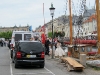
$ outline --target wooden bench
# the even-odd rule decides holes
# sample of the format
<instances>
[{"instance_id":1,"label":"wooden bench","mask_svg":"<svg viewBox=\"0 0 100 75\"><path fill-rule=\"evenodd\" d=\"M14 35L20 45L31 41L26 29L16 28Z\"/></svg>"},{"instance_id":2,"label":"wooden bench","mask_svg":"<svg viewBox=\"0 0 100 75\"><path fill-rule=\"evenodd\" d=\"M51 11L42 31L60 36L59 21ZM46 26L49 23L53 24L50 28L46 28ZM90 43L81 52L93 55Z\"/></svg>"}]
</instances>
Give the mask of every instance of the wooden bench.
<instances>
[{"instance_id":1,"label":"wooden bench","mask_svg":"<svg viewBox=\"0 0 100 75\"><path fill-rule=\"evenodd\" d=\"M74 70L78 70L82 71L84 67L84 66L77 62L77 61L70 57L64 57L60 59L63 61L61 62L64 62L66 64L68 72L69 71Z\"/></svg>"}]
</instances>

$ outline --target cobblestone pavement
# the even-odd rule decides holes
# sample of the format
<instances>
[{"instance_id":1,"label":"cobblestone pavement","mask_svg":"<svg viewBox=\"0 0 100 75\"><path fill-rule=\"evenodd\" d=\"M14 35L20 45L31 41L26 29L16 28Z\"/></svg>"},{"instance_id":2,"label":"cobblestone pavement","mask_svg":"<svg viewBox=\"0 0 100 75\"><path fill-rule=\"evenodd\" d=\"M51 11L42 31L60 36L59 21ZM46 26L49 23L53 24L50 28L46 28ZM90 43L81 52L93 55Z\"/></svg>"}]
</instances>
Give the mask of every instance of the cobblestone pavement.
<instances>
[{"instance_id":1,"label":"cobblestone pavement","mask_svg":"<svg viewBox=\"0 0 100 75\"><path fill-rule=\"evenodd\" d=\"M100 70L96 70L92 68L87 66L82 72L77 72L73 71L69 72L67 71L67 67L63 64L65 63L61 63L58 59L52 59L48 56L46 56L46 61L52 63L52 66L56 66L55 67L60 69L62 71L66 73L66 75L100 75Z\"/></svg>"}]
</instances>

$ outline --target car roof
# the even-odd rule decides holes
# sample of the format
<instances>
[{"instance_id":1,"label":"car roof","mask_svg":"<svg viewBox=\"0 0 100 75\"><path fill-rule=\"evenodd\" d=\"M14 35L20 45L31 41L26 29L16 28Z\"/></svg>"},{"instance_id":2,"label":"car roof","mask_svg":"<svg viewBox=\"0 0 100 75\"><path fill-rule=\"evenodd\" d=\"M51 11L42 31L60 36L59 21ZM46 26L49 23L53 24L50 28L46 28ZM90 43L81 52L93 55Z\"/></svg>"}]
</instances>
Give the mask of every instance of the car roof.
<instances>
[{"instance_id":1,"label":"car roof","mask_svg":"<svg viewBox=\"0 0 100 75\"><path fill-rule=\"evenodd\" d=\"M13 34L18 34L21 33L19 34L25 33L29 33L33 34L33 32L29 31L13 31L13 33L11 34L15 35Z\"/></svg>"}]
</instances>

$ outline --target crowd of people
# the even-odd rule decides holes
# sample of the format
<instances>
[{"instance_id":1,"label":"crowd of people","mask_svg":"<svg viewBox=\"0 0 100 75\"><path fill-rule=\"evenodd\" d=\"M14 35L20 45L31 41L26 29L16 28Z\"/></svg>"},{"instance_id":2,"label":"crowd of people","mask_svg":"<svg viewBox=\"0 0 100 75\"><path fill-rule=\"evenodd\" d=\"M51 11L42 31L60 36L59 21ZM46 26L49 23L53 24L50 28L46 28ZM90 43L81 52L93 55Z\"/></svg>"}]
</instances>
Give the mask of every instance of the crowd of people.
<instances>
[{"instance_id":1,"label":"crowd of people","mask_svg":"<svg viewBox=\"0 0 100 75\"><path fill-rule=\"evenodd\" d=\"M57 38L53 40L53 43L52 43L52 39L51 38L48 38L45 40L45 44L44 45L45 45L45 54L51 56L53 54L53 56L55 56L55 59L56 57L62 57L62 56L65 56L65 51L62 49L62 47L61 47L61 42ZM4 41L4 40L0 40L0 45L2 48L3 46L7 46L10 49L10 42L11 42L11 40L6 40ZM37 38L35 40L37 40ZM53 50L53 53L52 53ZM53 47L52 47L53 46ZM52 48L53 48L53 49Z\"/></svg>"},{"instance_id":2,"label":"crowd of people","mask_svg":"<svg viewBox=\"0 0 100 75\"><path fill-rule=\"evenodd\" d=\"M8 46L8 40L2 40L1 38L0 43L0 45L1 47L6 46Z\"/></svg>"},{"instance_id":3,"label":"crowd of people","mask_svg":"<svg viewBox=\"0 0 100 75\"><path fill-rule=\"evenodd\" d=\"M10 50L10 44L11 40L6 39L8 40L2 40L1 38L0 43L0 47L8 47Z\"/></svg>"}]
</instances>

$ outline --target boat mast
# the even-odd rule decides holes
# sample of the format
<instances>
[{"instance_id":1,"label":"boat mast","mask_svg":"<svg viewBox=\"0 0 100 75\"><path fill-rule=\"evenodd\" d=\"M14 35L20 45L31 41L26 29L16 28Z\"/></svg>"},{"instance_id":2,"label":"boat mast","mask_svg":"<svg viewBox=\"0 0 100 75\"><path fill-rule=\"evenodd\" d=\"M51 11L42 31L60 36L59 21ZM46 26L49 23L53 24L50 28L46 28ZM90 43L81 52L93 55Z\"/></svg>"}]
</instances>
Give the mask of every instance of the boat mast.
<instances>
[{"instance_id":1,"label":"boat mast","mask_svg":"<svg viewBox=\"0 0 100 75\"><path fill-rule=\"evenodd\" d=\"M69 14L70 20L70 44L72 44L72 17L71 4L71 0L69 0L69 12L70 16Z\"/></svg>"},{"instance_id":2,"label":"boat mast","mask_svg":"<svg viewBox=\"0 0 100 75\"><path fill-rule=\"evenodd\" d=\"M100 42L100 30L99 32L100 28L100 11L99 0L96 0L96 10L97 22L97 35L98 39L97 37L99 44ZM98 54L100 54L100 47L98 47Z\"/></svg>"}]
</instances>

